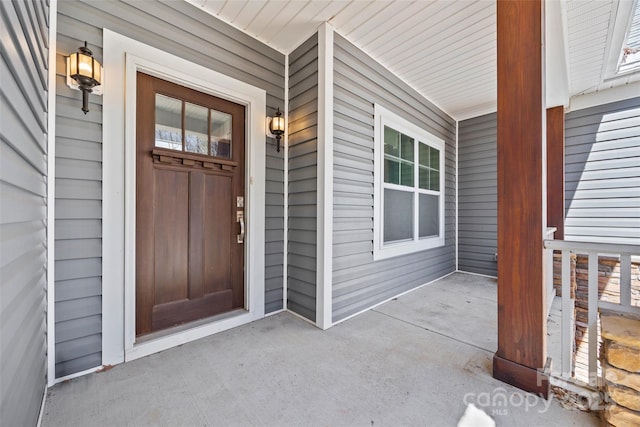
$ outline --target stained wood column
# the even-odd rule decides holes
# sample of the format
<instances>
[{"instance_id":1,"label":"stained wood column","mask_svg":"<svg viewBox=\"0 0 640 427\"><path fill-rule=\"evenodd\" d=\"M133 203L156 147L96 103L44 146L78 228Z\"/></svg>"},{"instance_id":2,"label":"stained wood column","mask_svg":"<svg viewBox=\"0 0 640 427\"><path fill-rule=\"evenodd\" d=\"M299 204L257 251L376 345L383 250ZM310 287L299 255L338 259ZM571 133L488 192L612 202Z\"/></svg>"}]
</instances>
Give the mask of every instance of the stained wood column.
<instances>
[{"instance_id":1,"label":"stained wood column","mask_svg":"<svg viewBox=\"0 0 640 427\"><path fill-rule=\"evenodd\" d=\"M564 193L564 157L565 121L564 106L560 106L547 109L546 113L547 121L546 125L547 145L547 226L557 228L554 237L557 240L564 240L564 204L565 200Z\"/></svg>"},{"instance_id":2,"label":"stained wood column","mask_svg":"<svg viewBox=\"0 0 640 427\"><path fill-rule=\"evenodd\" d=\"M547 218L544 211L543 146L545 133L542 37L543 33L543 0L497 0L497 57L498 107L497 112L498 190L498 348L493 361L493 374L495 378L536 394L548 395L548 377L543 371L546 365L546 324L545 291L543 284L543 237Z\"/></svg>"}]
</instances>

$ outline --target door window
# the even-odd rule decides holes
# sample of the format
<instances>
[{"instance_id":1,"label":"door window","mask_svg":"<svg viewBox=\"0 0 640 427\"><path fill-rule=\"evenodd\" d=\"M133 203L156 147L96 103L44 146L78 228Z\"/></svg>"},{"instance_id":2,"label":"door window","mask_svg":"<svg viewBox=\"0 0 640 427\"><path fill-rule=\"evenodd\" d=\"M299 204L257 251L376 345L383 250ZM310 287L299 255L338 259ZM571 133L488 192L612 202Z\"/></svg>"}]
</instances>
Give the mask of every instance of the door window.
<instances>
[{"instance_id":1,"label":"door window","mask_svg":"<svg viewBox=\"0 0 640 427\"><path fill-rule=\"evenodd\" d=\"M159 93L155 93L155 147L187 152L231 159L232 155L231 149L232 145L232 115L227 113L188 102Z\"/></svg>"}]
</instances>

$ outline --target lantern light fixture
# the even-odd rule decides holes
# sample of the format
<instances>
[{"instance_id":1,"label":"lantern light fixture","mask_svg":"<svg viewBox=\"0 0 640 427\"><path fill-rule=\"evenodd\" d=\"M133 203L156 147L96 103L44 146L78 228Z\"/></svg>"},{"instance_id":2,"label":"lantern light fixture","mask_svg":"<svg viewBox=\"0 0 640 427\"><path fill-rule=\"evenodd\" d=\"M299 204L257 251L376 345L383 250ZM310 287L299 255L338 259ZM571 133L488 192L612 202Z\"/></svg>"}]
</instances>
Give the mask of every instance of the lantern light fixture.
<instances>
[{"instance_id":1,"label":"lantern light fixture","mask_svg":"<svg viewBox=\"0 0 640 427\"><path fill-rule=\"evenodd\" d=\"M88 94L93 92L97 94L102 94L101 90L96 90L96 88L101 86L103 72L101 64L94 58L92 52L87 46L86 40L84 46L80 47L77 52L72 54L67 57L67 85L74 89L82 90L83 94L83 99L82 110L85 114L89 111L88 106Z\"/></svg>"},{"instance_id":2,"label":"lantern light fixture","mask_svg":"<svg viewBox=\"0 0 640 427\"><path fill-rule=\"evenodd\" d=\"M285 131L285 120L282 113L278 108L275 114L271 119L269 125L269 129L271 134L275 136L277 145L277 152L280 152L280 141Z\"/></svg>"}]
</instances>

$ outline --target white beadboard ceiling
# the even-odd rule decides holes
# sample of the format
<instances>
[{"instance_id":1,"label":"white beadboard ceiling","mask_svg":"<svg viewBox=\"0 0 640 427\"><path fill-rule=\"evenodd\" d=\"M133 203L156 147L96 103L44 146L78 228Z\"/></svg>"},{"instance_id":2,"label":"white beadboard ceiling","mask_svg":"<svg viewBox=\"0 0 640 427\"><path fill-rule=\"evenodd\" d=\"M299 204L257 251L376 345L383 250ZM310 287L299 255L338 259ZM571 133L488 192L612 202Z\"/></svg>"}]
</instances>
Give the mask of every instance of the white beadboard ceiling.
<instances>
[{"instance_id":1,"label":"white beadboard ceiling","mask_svg":"<svg viewBox=\"0 0 640 427\"><path fill-rule=\"evenodd\" d=\"M389 69L415 89L455 118L462 119L496 109L496 0L201 0L187 0L202 9L280 51L287 54L314 33L320 24L328 21L339 33ZM611 79L606 68L619 51L619 46L611 53L618 32L614 31L616 19L619 10L626 11L634 0L562 0L562 20L566 37L564 41L570 96L589 93L640 80L640 74Z\"/></svg>"}]
</instances>

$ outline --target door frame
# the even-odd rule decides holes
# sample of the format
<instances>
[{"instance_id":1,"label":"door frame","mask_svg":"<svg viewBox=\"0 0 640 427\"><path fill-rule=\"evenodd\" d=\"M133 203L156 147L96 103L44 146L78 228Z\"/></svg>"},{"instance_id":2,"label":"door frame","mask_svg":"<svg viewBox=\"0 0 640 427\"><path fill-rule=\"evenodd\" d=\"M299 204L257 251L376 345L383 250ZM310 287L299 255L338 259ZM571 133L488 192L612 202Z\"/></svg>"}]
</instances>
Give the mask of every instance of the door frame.
<instances>
[{"instance_id":1,"label":"door frame","mask_svg":"<svg viewBox=\"0 0 640 427\"><path fill-rule=\"evenodd\" d=\"M103 61L105 85L103 99L103 213L102 236L103 240L102 293L102 365L111 365L135 359L247 323L264 317L265 197L265 143L266 91L166 52L108 30L103 29ZM245 305L247 311L220 316L217 320L174 333L136 343L135 324L135 296L136 142L136 74L139 71L244 105L246 109L246 141L245 214L247 229L245 244Z\"/></svg>"}]
</instances>

